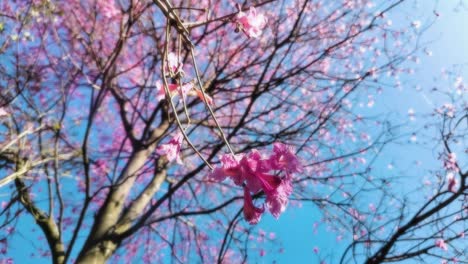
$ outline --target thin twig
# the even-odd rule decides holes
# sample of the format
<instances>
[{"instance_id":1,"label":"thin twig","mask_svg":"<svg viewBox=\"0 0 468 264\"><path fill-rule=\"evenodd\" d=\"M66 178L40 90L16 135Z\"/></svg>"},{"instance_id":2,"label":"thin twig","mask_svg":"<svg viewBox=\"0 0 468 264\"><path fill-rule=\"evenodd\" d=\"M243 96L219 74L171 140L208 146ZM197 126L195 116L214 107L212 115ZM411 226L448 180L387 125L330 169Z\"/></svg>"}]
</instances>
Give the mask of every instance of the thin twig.
<instances>
[{"instance_id":1,"label":"thin twig","mask_svg":"<svg viewBox=\"0 0 468 264\"><path fill-rule=\"evenodd\" d=\"M214 169L212 166L195 147L188 137L185 131L182 126L182 124L177 113L177 110L172 100L168 86L168 82L166 78L166 70L168 57L169 35L170 29L170 25L169 18L167 22L166 33L166 41L164 49L164 56L162 64L162 68L163 84L165 90L166 96L167 99L172 109L177 123L180 130L188 144L212 171Z\"/></svg>"}]
</instances>

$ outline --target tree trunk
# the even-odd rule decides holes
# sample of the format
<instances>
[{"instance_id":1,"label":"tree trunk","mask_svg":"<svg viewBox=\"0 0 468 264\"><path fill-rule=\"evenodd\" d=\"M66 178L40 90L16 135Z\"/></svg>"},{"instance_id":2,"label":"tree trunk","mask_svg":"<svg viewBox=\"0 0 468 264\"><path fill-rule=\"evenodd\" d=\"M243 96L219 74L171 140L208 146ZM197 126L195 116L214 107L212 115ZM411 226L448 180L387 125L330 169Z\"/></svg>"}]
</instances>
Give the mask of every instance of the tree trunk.
<instances>
[{"instance_id":1,"label":"tree trunk","mask_svg":"<svg viewBox=\"0 0 468 264\"><path fill-rule=\"evenodd\" d=\"M92 245L85 245L79 255L76 261L77 264L104 264L113 254L117 248L117 244L112 241L103 241L91 246Z\"/></svg>"}]
</instances>

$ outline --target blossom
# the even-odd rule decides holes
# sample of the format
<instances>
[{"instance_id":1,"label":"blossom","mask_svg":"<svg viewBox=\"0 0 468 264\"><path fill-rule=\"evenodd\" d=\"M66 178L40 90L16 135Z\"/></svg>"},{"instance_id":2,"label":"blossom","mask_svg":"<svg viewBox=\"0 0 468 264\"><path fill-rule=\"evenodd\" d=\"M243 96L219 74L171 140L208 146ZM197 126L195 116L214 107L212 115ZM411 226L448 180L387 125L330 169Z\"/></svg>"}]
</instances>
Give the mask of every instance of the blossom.
<instances>
[{"instance_id":1,"label":"blossom","mask_svg":"<svg viewBox=\"0 0 468 264\"><path fill-rule=\"evenodd\" d=\"M456 185L457 187L457 180L452 172L451 172L447 174L448 190L455 193L457 190Z\"/></svg>"},{"instance_id":2,"label":"blossom","mask_svg":"<svg viewBox=\"0 0 468 264\"><path fill-rule=\"evenodd\" d=\"M189 82L180 86L176 84L168 84L168 88L170 93L170 96L173 97L176 93L176 92L180 95L184 97L188 94L191 89L193 89L193 84ZM164 99L166 95L164 87L161 81L157 81L156 84L156 88L158 92L157 96L156 97L157 101L160 101Z\"/></svg>"},{"instance_id":3,"label":"blossom","mask_svg":"<svg viewBox=\"0 0 468 264\"><path fill-rule=\"evenodd\" d=\"M191 82L189 82L181 85L175 84L168 84L168 87L171 98L175 95L178 94L182 97L184 98L188 96L196 96L201 100L204 102L204 100L202 92L194 87L194 84ZM159 101L163 100L165 98L166 94L164 87L164 86L160 80L158 80L155 85L157 91L156 100ZM207 102L209 105L213 105L213 98L209 96L209 95L205 93L206 98ZM0 107L0 116L2 116L2 110Z\"/></svg>"},{"instance_id":4,"label":"blossom","mask_svg":"<svg viewBox=\"0 0 468 264\"><path fill-rule=\"evenodd\" d=\"M415 120L415 113L414 109L410 108L408 111L408 115L410 120L413 121Z\"/></svg>"},{"instance_id":5,"label":"blossom","mask_svg":"<svg viewBox=\"0 0 468 264\"><path fill-rule=\"evenodd\" d=\"M8 116L10 114L2 107L0 107L0 117L4 116Z\"/></svg>"},{"instance_id":6,"label":"blossom","mask_svg":"<svg viewBox=\"0 0 468 264\"><path fill-rule=\"evenodd\" d=\"M176 74L179 72L183 72L182 68L183 64L180 60L180 57L174 53L172 52L171 51L168 55L167 60L167 64L168 64L166 69L167 69L172 73L175 75Z\"/></svg>"},{"instance_id":7,"label":"blossom","mask_svg":"<svg viewBox=\"0 0 468 264\"><path fill-rule=\"evenodd\" d=\"M319 249L316 245L313 249L314 253L318 254L319 253Z\"/></svg>"},{"instance_id":8,"label":"blossom","mask_svg":"<svg viewBox=\"0 0 468 264\"><path fill-rule=\"evenodd\" d=\"M96 160L93 171L94 174L99 175L105 175L107 174L109 170L108 165L107 165L105 160L101 159L97 159L99 160Z\"/></svg>"},{"instance_id":9,"label":"blossom","mask_svg":"<svg viewBox=\"0 0 468 264\"><path fill-rule=\"evenodd\" d=\"M236 155L226 154L221 156L221 161L222 167L216 167L213 171L208 177L212 179L218 181L222 181L229 176L233 180L236 185L242 185L243 180L239 162L243 157L243 155Z\"/></svg>"},{"instance_id":10,"label":"blossom","mask_svg":"<svg viewBox=\"0 0 468 264\"><path fill-rule=\"evenodd\" d=\"M254 149L253 149L249 155L245 155L240 161L242 177L246 182L247 187L254 193L263 190L267 194L273 191L278 187L280 182L280 178L276 176L271 175L267 173L269 170L266 164L266 160L262 159L261 153Z\"/></svg>"},{"instance_id":11,"label":"blossom","mask_svg":"<svg viewBox=\"0 0 468 264\"><path fill-rule=\"evenodd\" d=\"M359 211L353 208L349 208L348 211L349 214L355 219L359 221L364 221L366 217L363 215L359 213Z\"/></svg>"},{"instance_id":12,"label":"blossom","mask_svg":"<svg viewBox=\"0 0 468 264\"><path fill-rule=\"evenodd\" d=\"M205 93L206 100L208 104L209 105L213 105L213 98L207 94ZM200 100L204 102L204 99L203 94L200 89L199 91L197 88L196 93L197 97L198 96Z\"/></svg>"},{"instance_id":13,"label":"blossom","mask_svg":"<svg viewBox=\"0 0 468 264\"><path fill-rule=\"evenodd\" d=\"M454 153L448 153L446 158L444 161L444 168L449 171L453 171L457 172L458 170L457 163L456 165L457 159L456 154Z\"/></svg>"},{"instance_id":14,"label":"blossom","mask_svg":"<svg viewBox=\"0 0 468 264\"><path fill-rule=\"evenodd\" d=\"M189 83L184 84L179 87L178 86L178 91L181 96L186 97L189 93L190 90L194 89L194 86L192 82L187 82Z\"/></svg>"},{"instance_id":15,"label":"blossom","mask_svg":"<svg viewBox=\"0 0 468 264\"><path fill-rule=\"evenodd\" d=\"M440 110L439 108L439 113L444 114L448 117L453 118L455 114L455 106L449 103L445 103L441 108Z\"/></svg>"},{"instance_id":16,"label":"blossom","mask_svg":"<svg viewBox=\"0 0 468 264\"><path fill-rule=\"evenodd\" d=\"M244 187L244 204L243 211L245 219L251 224L257 224L259 221L264 211L264 207L260 208L254 206L250 192L248 188Z\"/></svg>"},{"instance_id":17,"label":"blossom","mask_svg":"<svg viewBox=\"0 0 468 264\"><path fill-rule=\"evenodd\" d=\"M249 13L247 14L241 11L240 10L238 14L236 20L237 27L241 30L249 37L258 38L260 35L263 27L266 25L267 21L266 17L262 14L257 14L255 7L250 7Z\"/></svg>"},{"instance_id":18,"label":"blossom","mask_svg":"<svg viewBox=\"0 0 468 264\"><path fill-rule=\"evenodd\" d=\"M447 245L443 239L437 239L435 242L435 246L440 248L444 250L445 251L449 250L448 249L448 246Z\"/></svg>"},{"instance_id":19,"label":"blossom","mask_svg":"<svg viewBox=\"0 0 468 264\"><path fill-rule=\"evenodd\" d=\"M158 92L157 96L156 97L157 101L160 101L164 99L166 95L164 87L161 81L158 80L156 83L156 88ZM177 91L177 87L179 87L175 84L168 84L168 88L170 92L171 96L172 96L175 91Z\"/></svg>"},{"instance_id":20,"label":"blossom","mask_svg":"<svg viewBox=\"0 0 468 264\"><path fill-rule=\"evenodd\" d=\"M120 11L113 0L107 1L98 1L98 3L100 6L102 15L107 18L112 18L118 15L120 15Z\"/></svg>"},{"instance_id":21,"label":"blossom","mask_svg":"<svg viewBox=\"0 0 468 264\"><path fill-rule=\"evenodd\" d=\"M415 22L414 20L411 24L413 28L414 27L416 29L420 28L421 24L421 21L417 20Z\"/></svg>"},{"instance_id":22,"label":"blossom","mask_svg":"<svg viewBox=\"0 0 468 264\"><path fill-rule=\"evenodd\" d=\"M266 202L267 206L268 209L273 216L278 219L280 215L280 214L284 212L288 203L288 198L290 194L291 194L293 190L292 185L290 179L286 178L284 178L278 186L273 192L267 194Z\"/></svg>"},{"instance_id":23,"label":"blossom","mask_svg":"<svg viewBox=\"0 0 468 264\"><path fill-rule=\"evenodd\" d=\"M178 131L167 144L163 144L157 148L156 153L161 156L165 155L169 162L171 162L175 160L177 163L182 165L183 163L179 155L180 155L180 151L183 140L183 134L179 131Z\"/></svg>"},{"instance_id":24,"label":"blossom","mask_svg":"<svg viewBox=\"0 0 468 264\"><path fill-rule=\"evenodd\" d=\"M285 170L287 173L302 172L302 167L298 159L294 153L293 153L292 149L285 145L281 143L274 143L273 154L270 158L269 162L272 169L277 170Z\"/></svg>"},{"instance_id":25,"label":"blossom","mask_svg":"<svg viewBox=\"0 0 468 264\"><path fill-rule=\"evenodd\" d=\"M253 149L250 153L237 155L227 154L220 156L221 166L216 167L209 176L210 179L217 181L222 181L229 177L236 185L244 187L244 198L245 202L244 209L244 216L249 223L253 224L258 222L264 209L254 207L251 201L250 193L257 193L262 192L266 195L265 204L269 211L275 218L279 217L281 213L285 211L289 197L293 191L291 179L291 173L303 171L297 158L291 149L285 145L280 143L274 143L273 152L268 156L263 155L257 150ZM283 172L286 175L282 176L273 174L274 172L279 173Z\"/></svg>"}]
</instances>

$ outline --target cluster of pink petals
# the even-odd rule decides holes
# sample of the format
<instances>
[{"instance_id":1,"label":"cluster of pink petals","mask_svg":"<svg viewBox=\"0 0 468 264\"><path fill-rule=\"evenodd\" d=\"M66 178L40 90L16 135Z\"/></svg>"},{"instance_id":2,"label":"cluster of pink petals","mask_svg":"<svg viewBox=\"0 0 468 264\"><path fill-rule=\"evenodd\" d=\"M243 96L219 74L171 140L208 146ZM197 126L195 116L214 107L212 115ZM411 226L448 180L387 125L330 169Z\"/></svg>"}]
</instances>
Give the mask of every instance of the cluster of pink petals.
<instances>
[{"instance_id":1,"label":"cluster of pink petals","mask_svg":"<svg viewBox=\"0 0 468 264\"><path fill-rule=\"evenodd\" d=\"M179 86L179 85L175 84L168 84L168 87L170 94L171 97L175 95L175 94L179 94L180 96L185 97L188 95L193 95L199 97L200 100L204 102L203 93L199 90L194 88L193 83L190 82ZM158 93L155 100L160 101L164 99L166 95L164 87L161 81L157 81L156 84L156 88L158 92ZM207 102L209 105L213 105L213 98L207 94L205 93L206 98Z\"/></svg>"},{"instance_id":2,"label":"cluster of pink petals","mask_svg":"<svg viewBox=\"0 0 468 264\"><path fill-rule=\"evenodd\" d=\"M171 72L171 73L175 75L176 74L179 72L183 72L182 68L183 64L180 60L179 56L172 52L171 51L168 55L167 62L168 66L167 70Z\"/></svg>"},{"instance_id":3,"label":"cluster of pink petals","mask_svg":"<svg viewBox=\"0 0 468 264\"><path fill-rule=\"evenodd\" d=\"M236 23L237 27L241 30L249 37L258 38L261 34L262 30L265 26L267 22L267 21L266 17L262 14L257 14L255 7L250 7L249 13L247 14L241 11L239 11L239 12L236 19Z\"/></svg>"},{"instance_id":4,"label":"cluster of pink petals","mask_svg":"<svg viewBox=\"0 0 468 264\"><path fill-rule=\"evenodd\" d=\"M447 180L448 190L455 193L457 190L457 185L458 183L456 178L455 177L454 172L458 172L457 162L457 158L455 153L448 153L445 159L444 160L444 168L448 171L446 179Z\"/></svg>"},{"instance_id":5,"label":"cluster of pink petals","mask_svg":"<svg viewBox=\"0 0 468 264\"><path fill-rule=\"evenodd\" d=\"M205 93L206 100L209 105L213 105L214 103L213 98L207 94ZM202 91L197 89L195 92L196 92L196 94L203 103L204 101L204 99Z\"/></svg>"},{"instance_id":6,"label":"cluster of pink petals","mask_svg":"<svg viewBox=\"0 0 468 264\"><path fill-rule=\"evenodd\" d=\"M104 17L109 18L111 18L115 16L120 15L120 9L118 8L113 0L109 0L105 1L100 1L96 2L100 5L101 10L100 10Z\"/></svg>"},{"instance_id":7,"label":"cluster of pink petals","mask_svg":"<svg viewBox=\"0 0 468 264\"><path fill-rule=\"evenodd\" d=\"M10 114L2 107L0 107L0 117L4 116L8 116Z\"/></svg>"},{"instance_id":8,"label":"cluster of pink petals","mask_svg":"<svg viewBox=\"0 0 468 264\"><path fill-rule=\"evenodd\" d=\"M449 250L448 249L448 246L447 245L443 239L437 239L435 242L435 246L444 250L445 251Z\"/></svg>"},{"instance_id":9,"label":"cluster of pink petals","mask_svg":"<svg viewBox=\"0 0 468 264\"><path fill-rule=\"evenodd\" d=\"M245 219L247 219L248 220L250 224L257 224L261 218L261 216L264 212L264 207L259 208L254 206L250 192L246 186L244 186L244 207L243 211Z\"/></svg>"},{"instance_id":10,"label":"cluster of pink petals","mask_svg":"<svg viewBox=\"0 0 468 264\"><path fill-rule=\"evenodd\" d=\"M453 171L457 172L458 170L458 168L456 164L457 160L456 154L454 153L448 153L448 154L445 160L444 161L444 168L449 171Z\"/></svg>"},{"instance_id":11,"label":"cluster of pink petals","mask_svg":"<svg viewBox=\"0 0 468 264\"><path fill-rule=\"evenodd\" d=\"M193 87L193 83L187 83L180 86L176 84L168 84L168 86L169 92L171 97L175 95L177 93L185 97L188 93ZM164 99L166 95L164 87L161 81L157 81L156 84L156 88L158 92L157 96L156 97L157 101L160 101Z\"/></svg>"},{"instance_id":12,"label":"cluster of pink petals","mask_svg":"<svg viewBox=\"0 0 468 264\"><path fill-rule=\"evenodd\" d=\"M455 106L449 103L445 103L442 107L442 108L441 112L445 114L447 116L451 118L453 118L455 114Z\"/></svg>"},{"instance_id":13,"label":"cluster of pink petals","mask_svg":"<svg viewBox=\"0 0 468 264\"><path fill-rule=\"evenodd\" d=\"M171 162L175 160L177 163L182 165L183 163L180 157L180 151L182 143L184 138L182 133L179 130L171 139L168 143L160 145L157 149L156 152L158 155L163 156L165 155L168 161Z\"/></svg>"},{"instance_id":14,"label":"cluster of pink petals","mask_svg":"<svg viewBox=\"0 0 468 264\"><path fill-rule=\"evenodd\" d=\"M448 190L453 193L457 192L457 186L458 182L456 178L455 177L454 173L450 172L447 175Z\"/></svg>"},{"instance_id":15,"label":"cluster of pink petals","mask_svg":"<svg viewBox=\"0 0 468 264\"><path fill-rule=\"evenodd\" d=\"M211 174L210 178L217 181L222 181L229 177L235 184L244 188L244 218L251 224L257 224L265 210L264 206L260 207L256 207L253 203L251 193L256 194L262 190L266 196L266 207L274 217L278 218L281 213L285 211L288 201L288 197L292 192L291 177L293 173L302 171L301 164L292 149L281 143L275 143L273 151L268 157L264 157L259 151L253 150L248 154L242 154L236 155L226 154L221 157L221 166L215 168ZM283 175L277 176L280 171Z\"/></svg>"},{"instance_id":16,"label":"cluster of pink petals","mask_svg":"<svg viewBox=\"0 0 468 264\"><path fill-rule=\"evenodd\" d=\"M353 208L349 208L349 210L348 211L351 216L355 219L359 221L364 221L366 217L366 216L359 213L359 211Z\"/></svg>"}]
</instances>

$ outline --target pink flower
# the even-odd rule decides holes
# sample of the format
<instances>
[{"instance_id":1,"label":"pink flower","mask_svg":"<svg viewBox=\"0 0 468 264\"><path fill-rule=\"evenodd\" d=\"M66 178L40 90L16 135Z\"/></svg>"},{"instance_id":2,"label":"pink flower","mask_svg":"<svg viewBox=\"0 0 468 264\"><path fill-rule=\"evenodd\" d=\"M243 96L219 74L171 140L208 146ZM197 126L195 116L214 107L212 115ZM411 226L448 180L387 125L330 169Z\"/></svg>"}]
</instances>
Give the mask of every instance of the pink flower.
<instances>
[{"instance_id":1,"label":"pink flower","mask_svg":"<svg viewBox=\"0 0 468 264\"><path fill-rule=\"evenodd\" d=\"M213 105L213 101L212 97L205 93L206 100L209 105ZM197 95L202 102L204 102L204 100L203 93L199 90L197 88L196 93Z\"/></svg>"},{"instance_id":2,"label":"pink flower","mask_svg":"<svg viewBox=\"0 0 468 264\"><path fill-rule=\"evenodd\" d=\"M280 214L284 212L288 203L288 199L289 195L293 192L292 185L290 179L286 178L283 178L278 186L273 192L267 193L266 203L268 209L273 216L278 219L280 215Z\"/></svg>"},{"instance_id":3,"label":"pink flower","mask_svg":"<svg viewBox=\"0 0 468 264\"><path fill-rule=\"evenodd\" d=\"M4 116L8 116L10 114L2 107L0 107L0 117Z\"/></svg>"},{"instance_id":4,"label":"pink flower","mask_svg":"<svg viewBox=\"0 0 468 264\"><path fill-rule=\"evenodd\" d=\"M455 108L452 104L448 103L445 103L442 107L442 112L446 114L447 116L451 118L454 117L455 112Z\"/></svg>"},{"instance_id":5,"label":"pink flower","mask_svg":"<svg viewBox=\"0 0 468 264\"><path fill-rule=\"evenodd\" d=\"M262 190L267 194L273 191L279 186L280 181L281 181L279 177L270 175L266 173L269 169L266 162L258 151L254 149L249 155L245 155L240 161L242 177L246 182L246 184L250 191L255 193Z\"/></svg>"},{"instance_id":6,"label":"pink flower","mask_svg":"<svg viewBox=\"0 0 468 264\"><path fill-rule=\"evenodd\" d=\"M270 158L269 163L272 169L277 170L284 170L288 173L298 172L302 172L302 167L297 157L293 152L291 148L281 143L274 143L274 147L273 150L274 154L272 154Z\"/></svg>"},{"instance_id":7,"label":"pink flower","mask_svg":"<svg viewBox=\"0 0 468 264\"><path fill-rule=\"evenodd\" d=\"M316 245L313 249L314 253L317 254L319 253L319 249Z\"/></svg>"},{"instance_id":8,"label":"pink flower","mask_svg":"<svg viewBox=\"0 0 468 264\"><path fill-rule=\"evenodd\" d=\"M237 27L241 30L250 38L250 37L257 38L259 37L264 26L266 25L267 21L266 17L262 14L257 14L255 7L250 7L249 13L247 14L241 11L238 13L236 21L237 25Z\"/></svg>"},{"instance_id":9,"label":"pink flower","mask_svg":"<svg viewBox=\"0 0 468 264\"><path fill-rule=\"evenodd\" d=\"M173 97L176 93L177 92L180 96L184 96L185 97L192 88L193 90L193 84L191 83L187 83L180 86L176 84L168 84L168 88L170 92L170 96ZM165 90L163 85L161 81L157 81L156 84L156 88L158 92L156 98L159 102L165 98Z\"/></svg>"},{"instance_id":10,"label":"pink flower","mask_svg":"<svg viewBox=\"0 0 468 264\"><path fill-rule=\"evenodd\" d=\"M113 0L107 0L105 1L98 1L101 10L100 10L103 16L107 18L111 18L120 14L120 9L118 8Z\"/></svg>"},{"instance_id":11,"label":"pink flower","mask_svg":"<svg viewBox=\"0 0 468 264\"><path fill-rule=\"evenodd\" d=\"M215 167L211 173L208 176L209 179L214 181L219 182L224 181L227 176L225 172L223 167Z\"/></svg>"},{"instance_id":12,"label":"pink flower","mask_svg":"<svg viewBox=\"0 0 468 264\"><path fill-rule=\"evenodd\" d=\"M244 214L247 220L250 224L258 222L261 209L262 214L265 208L255 210L253 205L250 201L250 193L256 193L263 191L266 196L265 204L272 215L276 218L285 210L288 203L288 198L292 192L291 173L302 171L297 158L290 149L278 142L274 145L273 153L268 157L263 157L261 153L255 149L246 155L235 155L226 154L221 157L221 166L216 167L209 176L209 178L220 182L228 177L238 186L243 186L246 203L244 207ZM285 178L272 174L272 170L279 172L285 172Z\"/></svg>"},{"instance_id":13,"label":"pink flower","mask_svg":"<svg viewBox=\"0 0 468 264\"><path fill-rule=\"evenodd\" d=\"M258 208L254 206L250 192L245 186L244 189L244 206L243 211L245 219L251 224L257 224L259 221L264 211L264 208Z\"/></svg>"},{"instance_id":14,"label":"pink flower","mask_svg":"<svg viewBox=\"0 0 468 264\"><path fill-rule=\"evenodd\" d=\"M106 175L106 174L109 170L105 160L101 159L97 159L99 160L96 160L94 170L93 168L93 173L97 175Z\"/></svg>"},{"instance_id":15,"label":"pink flower","mask_svg":"<svg viewBox=\"0 0 468 264\"><path fill-rule=\"evenodd\" d=\"M448 189L449 191L454 193L457 192L457 188L456 187L458 182L457 181L453 173L451 172L447 174Z\"/></svg>"},{"instance_id":16,"label":"pink flower","mask_svg":"<svg viewBox=\"0 0 468 264\"><path fill-rule=\"evenodd\" d=\"M353 208L349 208L349 210L348 211L351 216L355 219L359 221L361 221L365 220L366 217L363 215L359 213L359 211Z\"/></svg>"},{"instance_id":17,"label":"pink flower","mask_svg":"<svg viewBox=\"0 0 468 264\"><path fill-rule=\"evenodd\" d=\"M242 177L242 173L239 162L243 157L243 155L236 155L234 156L230 154L226 154L221 156L221 161L222 167L216 167L213 172L209 175L209 179L210 178L217 181L223 181L226 177L230 177L236 185L241 186L244 180Z\"/></svg>"},{"instance_id":18,"label":"pink flower","mask_svg":"<svg viewBox=\"0 0 468 264\"><path fill-rule=\"evenodd\" d=\"M183 95L185 97L188 95L190 90L194 89L193 83L191 82L187 82L189 83L183 84L183 85L179 87L178 92L179 90L179 95L181 96Z\"/></svg>"},{"instance_id":19,"label":"pink flower","mask_svg":"<svg viewBox=\"0 0 468 264\"><path fill-rule=\"evenodd\" d=\"M414 20L411 24L413 28L414 27L416 29L420 28L421 24L421 21L417 20L415 22Z\"/></svg>"},{"instance_id":20,"label":"pink flower","mask_svg":"<svg viewBox=\"0 0 468 264\"><path fill-rule=\"evenodd\" d=\"M167 69L172 73L175 75L176 74L179 72L183 72L182 68L183 64L180 60L180 58L175 53L171 52L168 54L167 63L168 65Z\"/></svg>"},{"instance_id":21,"label":"pink flower","mask_svg":"<svg viewBox=\"0 0 468 264\"><path fill-rule=\"evenodd\" d=\"M457 172L458 170L457 163L456 165L457 159L456 154L454 153L449 153L448 152L447 157L444 161L444 167L446 170L453 171Z\"/></svg>"},{"instance_id":22,"label":"pink flower","mask_svg":"<svg viewBox=\"0 0 468 264\"><path fill-rule=\"evenodd\" d=\"M159 101L163 100L165 97L166 96L164 87L161 81L158 80L156 83L156 88L158 92L157 97L156 95L156 100ZM168 87L169 91L170 91L171 95L171 97L176 90L177 92L177 85L175 84L169 84Z\"/></svg>"},{"instance_id":23,"label":"pink flower","mask_svg":"<svg viewBox=\"0 0 468 264\"><path fill-rule=\"evenodd\" d=\"M437 239L435 242L435 246L440 248L444 250L445 251L449 250L448 249L448 246L447 245L443 239Z\"/></svg>"},{"instance_id":24,"label":"pink flower","mask_svg":"<svg viewBox=\"0 0 468 264\"><path fill-rule=\"evenodd\" d=\"M179 130L167 144L163 144L157 148L156 153L161 156L165 155L169 162L171 162L175 160L177 163L182 165L183 163L179 155L180 155L180 151L182 143L184 138L182 133Z\"/></svg>"}]
</instances>

